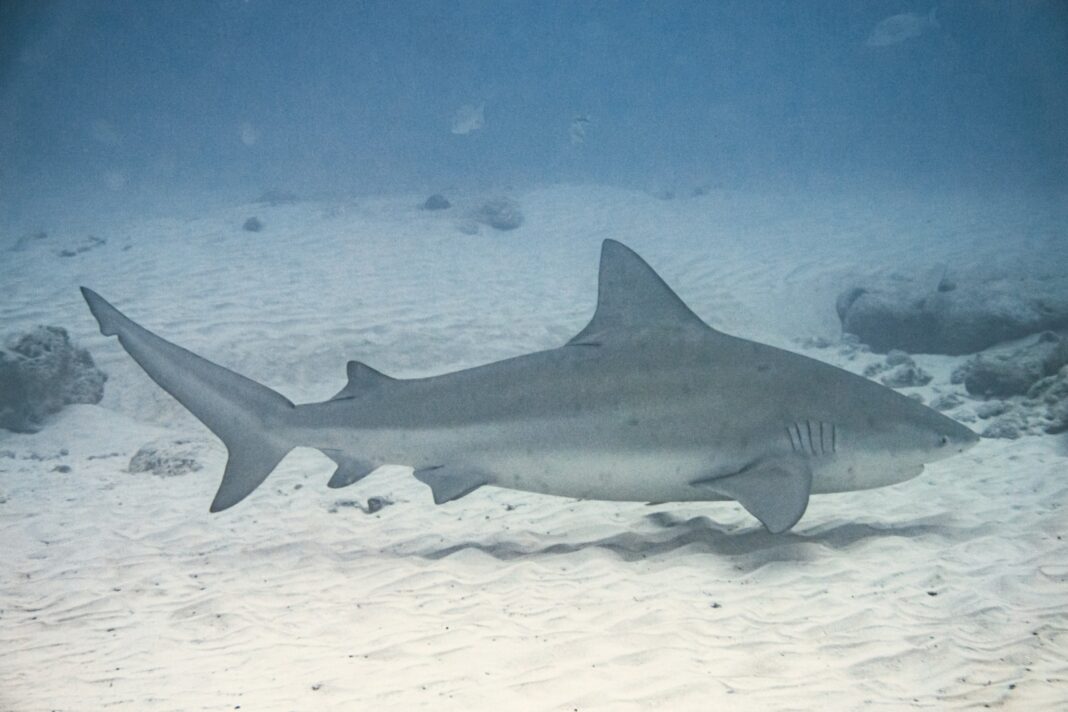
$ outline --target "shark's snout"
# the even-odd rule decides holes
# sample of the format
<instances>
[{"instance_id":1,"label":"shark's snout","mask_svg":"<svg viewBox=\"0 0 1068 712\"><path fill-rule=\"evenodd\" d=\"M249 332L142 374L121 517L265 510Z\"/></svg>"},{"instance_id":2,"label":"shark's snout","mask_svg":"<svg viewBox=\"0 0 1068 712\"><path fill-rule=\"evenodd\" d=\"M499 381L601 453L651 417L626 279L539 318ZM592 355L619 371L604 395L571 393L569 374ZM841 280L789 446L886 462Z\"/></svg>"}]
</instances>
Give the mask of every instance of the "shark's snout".
<instances>
[{"instance_id":1,"label":"shark's snout","mask_svg":"<svg viewBox=\"0 0 1068 712\"><path fill-rule=\"evenodd\" d=\"M962 437L957 440L958 452L963 452L975 446L980 441L980 435L976 433L966 426L960 425L961 429L963 433Z\"/></svg>"},{"instance_id":2,"label":"shark's snout","mask_svg":"<svg viewBox=\"0 0 1068 712\"><path fill-rule=\"evenodd\" d=\"M938 449L945 452L946 457L964 452L977 444L980 439L979 435L966 426L947 417L938 435Z\"/></svg>"}]
</instances>

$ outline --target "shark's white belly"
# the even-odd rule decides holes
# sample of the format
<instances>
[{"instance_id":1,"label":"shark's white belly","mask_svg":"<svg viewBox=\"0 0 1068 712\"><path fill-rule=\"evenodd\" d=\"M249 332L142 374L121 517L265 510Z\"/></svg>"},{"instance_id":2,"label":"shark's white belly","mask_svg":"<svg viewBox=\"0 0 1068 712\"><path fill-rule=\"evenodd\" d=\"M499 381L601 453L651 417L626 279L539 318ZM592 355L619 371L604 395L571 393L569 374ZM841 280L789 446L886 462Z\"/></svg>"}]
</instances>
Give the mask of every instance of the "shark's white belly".
<instances>
[{"instance_id":1,"label":"shark's white belly","mask_svg":"<svg viewBox=\"0 0 1068 712\"><path fill-rule=\"evenodd\" d=\"M632 452L581 450L562 450L537 454L515 453L501 453L475 459L474 464L496 474L493 484L514 489L584 499L596 499L626 501L674 501L709 499L707 492L701 492L690 484L708 470L709 459L708 455L682 451Z\"/></svg>"},{"instance_id":2,"label":"shark's white belly","mask_svg":"<svg viewBox=\"0 0 1068 712\"><path fill-rule=\"evenodd\" d=\"M656 502L663 501L717 501L725 499L703 487L694 487L693 482L715 476L727 476L742 471L752 460L742 458L676 450L637 452L578 450L564 450L540 455L509 453L473 460L472 464L495 474L494 485L520 490L585 499ZM864 490L895 484L915 477L922 472L923 466L904 468L893 462L835 456L807 458L813 474L812 494L820 494Z\"/></svg>"},{"instance_id":3,"label":"shark's white belly","mask_svg":"<svg viewBox=\"0 0 1068 712\"><path fill-rule=\"evenodd\" d=\"M705 487L694 487L693 481L736 474L758 461L771 457L804 457L812 471L812 494L870 489L907 480L919 474L923 468L904 467L892 457L861 456L843 446L838 452L800 455L792 450L788 439L775 429L756 428L746 434L729 433L729 441L748 443L744 448L732 447L710 438L706 443L653 443L662 438L647 431L631 432L605 427L601 422L573 422L563 429L530 422L503 425L429 429L353 431L338 430L316 445L347 451L354 459L369 458L373 463L409 465L417 469L447 466L486 474L490 484L507 488L566 497L623 501L715 501L724 499Z\"/></svg>"}]
</instances>

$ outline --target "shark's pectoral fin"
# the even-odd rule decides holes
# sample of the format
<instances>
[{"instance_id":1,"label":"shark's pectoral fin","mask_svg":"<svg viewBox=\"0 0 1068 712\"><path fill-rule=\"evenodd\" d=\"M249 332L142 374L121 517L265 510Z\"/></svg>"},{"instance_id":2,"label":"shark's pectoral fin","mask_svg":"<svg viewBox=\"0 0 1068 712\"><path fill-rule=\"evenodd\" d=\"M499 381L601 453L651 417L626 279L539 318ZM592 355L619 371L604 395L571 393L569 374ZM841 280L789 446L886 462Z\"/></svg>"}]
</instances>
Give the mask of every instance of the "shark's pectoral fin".
<instances>
[{"instance_id":1,"label":"shark's pectoral fin","mask_svg":"<svg viewBox=\"0 0 1068 712\"><path fill-rule=\"evenodd\" d=\"M341 488L352 484L364 478L376 469L376 464L350 458L337 451L331 450L322 451L338 465L328 483L329 488Z\"/></svg>"},{"instance_id":2,"label":"shark's pectoral fin","mask_svg":"<svg viewBox=\"0 0 1068 712\"><path fill-rule=\"evenodd\" d=\"M430 468L415 470L414 476L419 480L431 488L435 504L442 504L463 497L491 481L489 476L474 469L456 468L448 466L439 466Z\"/></svg>"},{"instance_id":3,"label":"shark's pectoral fin","mask_svg":"<svg viewBox=\"0 0 1068 712\"><path fill-rule=\"evenodd\" d=\"M694 481L693 485L735 500L760 521L772 533L782 533L793 527L800 519L807 508L812 482L812 474L807 462L799 458L786 458L761 461L731 475L705 478Z\"/></svg>"}]
</instances>

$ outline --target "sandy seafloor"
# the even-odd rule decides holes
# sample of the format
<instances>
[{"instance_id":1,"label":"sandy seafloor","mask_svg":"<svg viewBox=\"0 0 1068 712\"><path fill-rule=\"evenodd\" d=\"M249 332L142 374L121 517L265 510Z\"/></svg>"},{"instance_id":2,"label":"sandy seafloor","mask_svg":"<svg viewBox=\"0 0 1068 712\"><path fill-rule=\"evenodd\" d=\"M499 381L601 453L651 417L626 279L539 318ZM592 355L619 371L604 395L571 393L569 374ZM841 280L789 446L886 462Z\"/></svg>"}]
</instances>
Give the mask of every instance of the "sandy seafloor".
<instances>
[{"instance_id":1,"label":"sandy seafloor","mask_svg":"<svg viewBox=\"0 0 1068 712\"><path fill-rule=\"evenodd\" d=\"M770 193L724 191L667 201L639 192L602 187L558 186L514 193L527 218L518 231L459 233L456 218L477 196L453 196L458 207L442 214L418 211L419 195L315 201L272 207L248 204L187 217L79 225L76 218L20 252L0 252L0 318L7 333L42 323L64 325L110 375L101 405L68 407L37 435L0 434L0 688L0 710L472 710L1065 709L1068 699L1068 447L1063 435L988 441L902 485L867 492L817 496L794 531L773 537L734 503L643 504L584 502L488 488L440 508L404 467L386 467L345 491L325 488L333 464L314 450L297 449L250 499L218 516L207 513L225 461L223 445L150 382L113 340L100 336L76 288L87 284L155 332L300 401L328 398L344 384L344 361L354 357L397 377L430 375L559 345L582 327L593 311L599 242L616 237L642 254L705 320L728 332L804 352L858 371L869 361L797 345L807 336L839 337L833 299L849 276L893 268L905 273L992 263L1023 271L1062 258L1068 238L1068 203L1063 196ZM132 453L155 437L191 438L204 468L169 479L126 471ZM960 358L917 356L936 379L919 393L953 390L947 375ZM335 502L371 496L395 502L373 515ZM93 233L108 242L70 259L55 254ZM240 229L251 214L264 221L260 234Z\"/></svg>"}]
</instances>

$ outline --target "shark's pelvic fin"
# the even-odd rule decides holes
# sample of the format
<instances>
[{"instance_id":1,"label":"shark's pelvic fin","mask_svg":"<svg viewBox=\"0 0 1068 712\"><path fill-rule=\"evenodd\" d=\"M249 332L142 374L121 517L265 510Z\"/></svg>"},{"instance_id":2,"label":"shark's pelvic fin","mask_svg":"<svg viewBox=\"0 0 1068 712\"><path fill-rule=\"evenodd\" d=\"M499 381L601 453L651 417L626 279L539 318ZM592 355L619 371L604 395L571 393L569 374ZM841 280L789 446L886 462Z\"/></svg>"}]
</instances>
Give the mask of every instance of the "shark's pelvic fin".
<instances>
[{"instance_id":1,"label":"shark's pelvic fin","mask_svg":"<svg viewBox=\"0 0 1068 712\"><path fill-rule=\"evenodd\" d=\"M345 387L330 400L340 400L354 397L371 389L396 380L361 362L352 360L347 363L347 373L348 381Z\"/></svg>"},{"instance_id":2,"label":"shark's pelvic fin","mask_svg":"<svg viewBox=\"0 0 1068 712\"><path fill-rule=\"evenodd\" d=\"M153 334L129 319L96 293L83 287L82 292L104 335L116 335L124 348L156 383L175 398L225 443L229 456L222 482L210 509L211 513L227 509L248 496L270 473L295 444L285 441L287 425L294 411L294 405L275 391L204 359Z\"/></svg>"},{"instance_id":3,"label":"shark's pelvic fin","mask_svg":"<svg viewBox=\"0 0 1068 712\"><path fill-rule=\"evenodd\" d=\"M693 485L735 500L760 521L769 532L777 534L789 530L800 520L806 510L811 489L812 477L811 469L805 459L796 457L765 460L748 467L735 474L705 478L694 481Z\"/></svg>"},{"instance_id":4,"label":"shark's pelvic fin","mask_svg":"<svg viewBox=\"0 0 1068 712\"><path fill-rule=\"evenodd\" d=\"M376 469L377 465L364 461L351 458L336 450L321 450L325 454L337 463L337 467L328 483L328 488L340 488L350 485L363 479Z\"/></svg>"},{"instance_id":5,"label":"shark's pelvic fin","mask_svg":"<svg viewBox=\"0 0 1068 712\"><path fill-rule=\"evenodd\" d=\"M681 330L685 329L706 330L710 329L675 293L643 259L629 248L614 240L608 239L603 242L599 270L598 301L595 313L589 324L568 343L575 345L597 342L620 332L653 329Z\"/></svg>"},{"instance_id":6,"label":"shark's pelvic fin","mask_svg":"<svg viewBox=\"0 0 1068 712\"><path fill-rule=\"evenodd\" d=\"M492 478L485 474L475 470L445 466L439 466L430 468L415 470L414 475L417 479L430 487L432 491L435 504L441 504L458 499L469 494L483 485L490 483Z\"/></svg>"}]
</instances>

